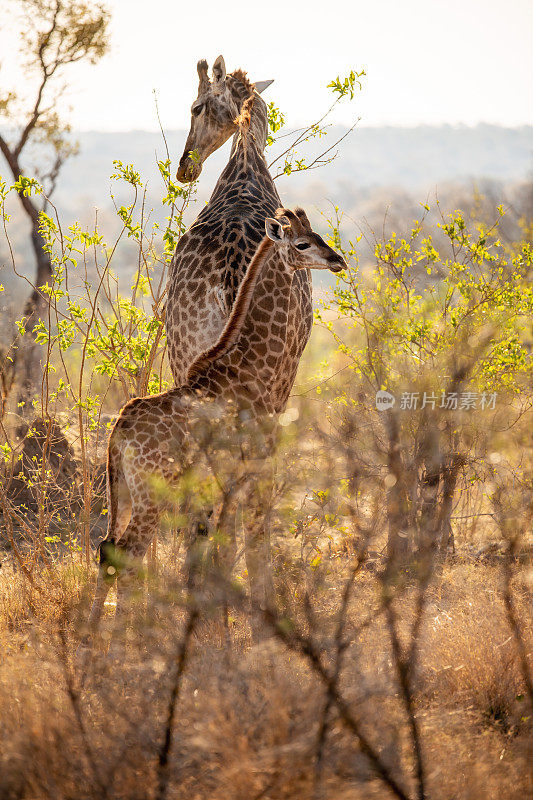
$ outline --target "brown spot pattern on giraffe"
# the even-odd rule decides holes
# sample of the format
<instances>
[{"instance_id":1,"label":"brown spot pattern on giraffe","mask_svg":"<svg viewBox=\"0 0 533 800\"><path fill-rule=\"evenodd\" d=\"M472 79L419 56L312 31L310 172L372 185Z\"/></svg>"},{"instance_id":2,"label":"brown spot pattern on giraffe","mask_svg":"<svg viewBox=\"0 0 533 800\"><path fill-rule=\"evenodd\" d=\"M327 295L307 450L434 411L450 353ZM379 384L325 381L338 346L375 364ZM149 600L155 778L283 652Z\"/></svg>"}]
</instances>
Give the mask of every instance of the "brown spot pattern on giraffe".
<instances>
[{"instance_id":1,"label":"brown spot pattern on giraffe","mask_svg":"<svg viewBox=\"0 0 533 800\"><path fill-rule=\"evenodd\" d=\"M189 231L181 239L173 259L169 276L166 321L169 359L176 385L182 384L189 366L198 355L216 341L226 322L223 308L231 309L247 266L263 235L264 217L272 215L281 204L263 155L266 138L266 103L255 93L250 113L249 134L243 137L239 130L235 133L231 156L214 189L211 199ZM283 409L293 384L299 360L309 336L312 323L311 287L308 272L298 272L290 287L290 314L283 346L283 358L278 364L278 371L266 389L267 394L278 399L279 410ZM241 71L236 71L225 79L234 101L239 107L250 97L250 84ZM256 305L257 322L262 323L272 308L272 294L280 289L272 282L265 289L264 305ZM275 331L275 337L272 341L272 353L279 354L279 331ZM214 288L221 292L223 303L215 301ZM257 356L265 358L264 344Z\"/></svg>"}]
</instances>

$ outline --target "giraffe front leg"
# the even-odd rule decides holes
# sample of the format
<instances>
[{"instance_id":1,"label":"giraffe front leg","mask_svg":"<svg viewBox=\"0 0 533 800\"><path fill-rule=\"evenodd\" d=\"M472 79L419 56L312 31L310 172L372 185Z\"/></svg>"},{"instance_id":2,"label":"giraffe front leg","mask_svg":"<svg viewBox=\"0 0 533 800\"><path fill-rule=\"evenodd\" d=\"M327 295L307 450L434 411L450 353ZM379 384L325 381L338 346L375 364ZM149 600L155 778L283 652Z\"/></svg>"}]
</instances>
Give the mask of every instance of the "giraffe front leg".
<instances>
[{"instance_id":1,"label":"giraffe front leg","mask_svg":"<svg viewBox=\"0 0 533 800\"><path fill-rule=\"evenodd\" d=\"M136 594L143 586L141 564L150 544L158 530L161 514L161 508L151 498L147 493L141 496L135 497L133 501L130 521L117 547L121 564L118 570L117 583L117 598L112 647L113 651L120 649L119 645L125 643L128 629L134 610L134 602Z\"/></svg>"},{"instance_id":2,"label":"giraffe front leg","mask_svg":"<svg viewBox=\"0 0 533 800\"><path fill-rule=\"evenodd\" d=\"M229 581L236 563L237 557L237 530L240 507L237 501L234 501L218 524L218 540L216 552L219 567L224 578Z\"/></svg>"},{"instance_id":3,"label":"giraffe front leg","mask_svg":"<svg viewBox=\"0 0 533 800\"><path fill-rule=\"evenodd\" d=\"M87 628L81 639L76 651L75 659L76 669L80 677L80 685L84 684L91 656L94 640L104 609L106 599L112 584L112 582L100 567L98 574L96 589L87 624Z\"/></svg>"},{"instance_id":4,"label":"giraffe front leg","mask_svg":"<svg viewBox=\"0 0 533 800\"><path fill-rule=\"evenodd\" d=\"M103 614L106 600L110 590L116 581L120 559L117 553L114 537L107 537L101 542L98 550L99 554L99 563L96 586L93 600L88 618L86 627L76 651L75 661L77 670L80 676L81 686L85 682L94 642Z\"/></svg>"},{"instance_id":5,"label":"giraffe front leg","mask_svg":"<svg viewBox=\"0 0 533 800\"><path fill-rule=\"evenodd\" d=\"M269 519L259 520L245 530L245 556L248 575L251 607L251 618L252 640L256 643L268 638L268 629L264 619L264 610L275 608L275 590L273 581L270 548L270 534Z\"/></svg>"},{"instance_id":6,"label":"giraffe front leg","mask_svg":"<svg viewBox=\"0 0 533 800\"><path fill-rule=\"evenodd\" d=\"M252 638L255 643L261 641L268 637L268 630L264 618L264 610L268 608L275 609L275 590L272 573L270 533L273 480L269 470L263 475L253 488L251 499L250 520L245 526L245 556L248 575L251 606L251 618Z\"/></svg>"}]
</instances>

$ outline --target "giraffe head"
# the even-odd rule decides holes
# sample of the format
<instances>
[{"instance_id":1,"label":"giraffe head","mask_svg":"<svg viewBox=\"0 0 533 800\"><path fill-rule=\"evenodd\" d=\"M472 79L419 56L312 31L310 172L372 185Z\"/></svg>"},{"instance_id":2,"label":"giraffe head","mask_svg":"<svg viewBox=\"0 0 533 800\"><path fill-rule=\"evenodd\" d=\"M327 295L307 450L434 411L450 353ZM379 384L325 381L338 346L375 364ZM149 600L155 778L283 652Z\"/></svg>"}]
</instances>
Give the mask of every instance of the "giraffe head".
<instances>
[{"instance_id":1,"label":"giraffe head","mask_svg":"<svg viewBox=\"0 0 533 800\"><path fill-rule=\"evenodd\" d=\"M276 213L276 218L266 218L265 223L266 234L280 249L282 258L287 267L293 271L306 268L317 269L328 269L334 273L338 273L347 267L345 260L323 240L321 236L313 231L307 216L303 209L297 208L293 211L281 207Z\"/></svg>"},{"instance_id":2,"label":"giraffe head","mask_svg":"<svg viewBox=\"0 0 533 800\"><path fill-rule=\"evenodd\" d=\"M191 108L191 126L177 172L177 179L181 182L189 182L198 178L201 172L203 163L209 156L219 148L237 131L243 104L254 97L254 92L261 93L273 81L262 81L252 85L243 71L238 70L227 75L223 57L219 56L213 64L211 81L208 75L208 66L205 60L199 61L197 65L199 80L198 95Z\"/></svg>"}]
</instances>

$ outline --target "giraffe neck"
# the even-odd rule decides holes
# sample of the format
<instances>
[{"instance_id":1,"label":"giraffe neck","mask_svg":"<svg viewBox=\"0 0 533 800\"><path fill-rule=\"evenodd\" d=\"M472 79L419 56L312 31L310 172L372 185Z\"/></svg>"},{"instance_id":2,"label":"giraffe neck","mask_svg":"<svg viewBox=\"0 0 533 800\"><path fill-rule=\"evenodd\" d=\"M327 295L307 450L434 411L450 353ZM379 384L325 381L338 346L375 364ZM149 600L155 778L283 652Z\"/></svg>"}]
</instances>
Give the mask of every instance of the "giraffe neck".
<instances>
[{"instance_id":1,"label":"giraffe neck","mask_svg":"<svg viewBox=\"0 0 533 800\"><path fill-rule=\"evenodd\" d=\"M287 330L289 305L294 272L281 257L278 248L273 248L268 254L252 297L248 313L244 321L238 343L239 349L242 354L243 364L259 373L264 381L270 381L279 373L283 360ZM261 345L267 346L264 361L260 358Z\"/></svg>"},{"instance_id":2,"label":"giraffe neck","mask_svg":"<svg viewBox=\"0 0 533 800\"><path fill-rule=\"evenodd\" d=\"M210 348L198 356L189 368L186 381L188 383L193 381L205 371L208 366L221 358L233 347L241 334L252 300L255 287L266 260L273 246L273 242L265 236L256 251L250 263L240 286L228 320L217 342Z\"/></svg>"},{"instance_id":3,"label":"giraffe neck","mask_svg":"<svg viewBox=\"0 0 533 800\"><path fill-rule=\"evenodd\" d=\"M203 394L232 396L238 401L249 401L260 406L279 372L284 355L293 272L280 257L277 248L269 248L258 275L248 309L235 344L208 364L188 383L188 387Z\"/></svg>"},{"instance_id":4,"label":"giraffe neck","mask_svg":"<svg viewBox=\"0 0 533 800\"><path fill-rule=\"evenodd\" d=\"M241 216L244 208L246 217L272 215L281 202L272 178L269 172L264 154L268 129L266 104L259 95L254 94L254 101L250 111L251 115L249 128L245 136L240 130L234 135L230 157L218 180L208 203L202 210L192 227L198 226L214 216L219 217L235 213L237 207ZM243 92L243 85L234 83L232 87L239 111L250 96L249 92ZM237 88L240 93L239 98L235 94Z\"/></svg>"}]
</instances>

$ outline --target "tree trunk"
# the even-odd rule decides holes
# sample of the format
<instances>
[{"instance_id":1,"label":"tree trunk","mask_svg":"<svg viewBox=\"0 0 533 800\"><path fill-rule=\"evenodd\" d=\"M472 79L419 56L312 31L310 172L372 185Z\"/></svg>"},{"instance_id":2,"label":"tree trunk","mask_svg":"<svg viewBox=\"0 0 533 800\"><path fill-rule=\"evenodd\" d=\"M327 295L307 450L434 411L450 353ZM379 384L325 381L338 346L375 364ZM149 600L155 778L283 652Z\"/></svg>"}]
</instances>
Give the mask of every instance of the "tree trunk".
<instances>
[{"instance_id":1,"label":"tree trunk","mask_svg":"<svg viewBox=\"0 0 533 800\"><path fill-rule=\"evenodd\" d=\"M440 557L445 558L448 547L451 547L455 553L455 546L451 519L453 508L453 502L459 471L465 463L465 458L454 452L449 458L449 463L444 467L443 474L443 493L442 506L439 524L439 543Z\"/></svg>"},{"instance_id":2,"label":"tree trunk","mask_svg":"<svg viewBox=\"0 0 533 800\"><path fill-rule=\"evenodd\" d=\"M31 198L19 192L20 202L29 219L31 227L31 240L36 262L35 278L33 282L33 288L25 304L23 312L25 333L22 337L18 330L8 351L12 359L11 368L16 370L16 374L19 381L18 401L22 416L28 416L32 409L31 402L38 391L42 380L42 372L39 361L39 347L36 343L33 330L39 319L45 317L49 304L49 298L38 289L52 279L52 264L49 256L44 250L44 241L39 230L39 210ZM8 164L15 181L23 174L16 153L12 152L0 135L0 148ZM2 404L3 411L8 397L5 397Z\"/></svg>"},{"instance_id":3,"label":"tree trunk","mask_svg":"<svg viewBox=\"0 0 533 800\"><path fill-rule=\"evenodd\" d=\"M51 282L52 274L52 267L49 255L43 249L44 242L38 228L38 216L36 225L32 219L32 228L31 239L36 261L36 277L33 288L25 304L23 313L25 332L19 345L18 370L19 387L17 400L23 416L27 416L31 411L31 401L40 390L43 374L40 362L40 346L36 343L33 330L40 319L46 319L50 299L38 289L45 284Z\"/></svg>"},{"instance_id":4,"label":"tree trunk","mask_svg":"<svg viewBox=\"0 0 533 800\"><path fill-rule=\"evenodd\" d=\"M392 411L387 411L386 427L388 436L388 473L390 477L388 486L386 503L387 507L388 529L387 555L391 566L398 566L408 560L411 552L407 495L404 480L405 470L402 462L398 420L396 414Z\"/></svg>"},{"instance_id":5,"label":"tree trunk","mask_svg":"<svg viewBox=\"0 0 533 800\"><path fill-rule=\"evenodd\" d=\"M418 522L418 550L419 564L425 563L428 568L433 556L433 551L437 545L438 527L438 513L439 493L443 463L439 430L425 413L420 423L421 439L420 451L422 472L420 483L420 497L421 501L420 514Z\"/></svg>"}]
</instances>

